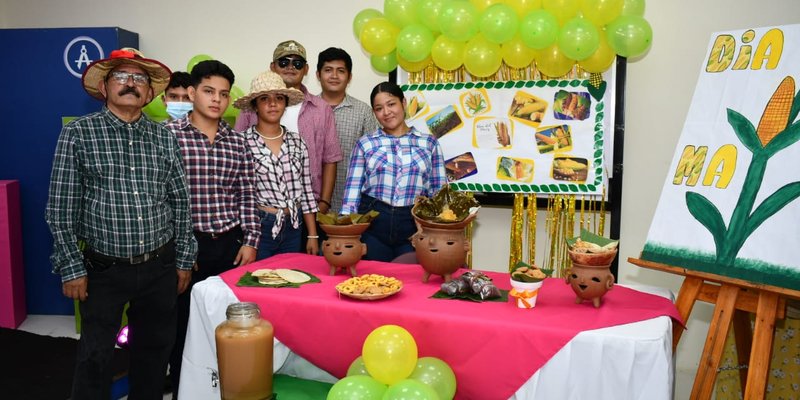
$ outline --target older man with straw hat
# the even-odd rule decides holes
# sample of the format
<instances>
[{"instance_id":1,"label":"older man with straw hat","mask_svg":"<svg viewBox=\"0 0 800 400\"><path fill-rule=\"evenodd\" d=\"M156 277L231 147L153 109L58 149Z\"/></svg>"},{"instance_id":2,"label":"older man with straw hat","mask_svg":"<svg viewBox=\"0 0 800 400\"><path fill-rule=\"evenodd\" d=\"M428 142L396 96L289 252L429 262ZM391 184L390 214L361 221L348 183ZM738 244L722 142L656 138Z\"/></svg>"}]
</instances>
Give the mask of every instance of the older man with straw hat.
<instances>
[{"instance_id":1,"label":"older man with straw hat","mask_svg":"<svg viewBox=\"0 0 800 400\"><path fill-rule=\"evenodd\" d=\"M189 211L189 196L176 139L167 129L143 115L142 110L168 83L171 71L160 62L146 58L136 49L124 48L88 66L82 80L85 89L92 97L105 101L102 110L73 120L62 129L55 152L46 217L54 239L53 272L61 276L63 295L79 301L82 325L71 399L109 399L111 385L110 364L124 305L129 302L128 316L130 354L129 385L131 399L161 399L168 358L175 338L175 305L177 296L188 284L196 249Z\"/></svg>"}]
</instances>

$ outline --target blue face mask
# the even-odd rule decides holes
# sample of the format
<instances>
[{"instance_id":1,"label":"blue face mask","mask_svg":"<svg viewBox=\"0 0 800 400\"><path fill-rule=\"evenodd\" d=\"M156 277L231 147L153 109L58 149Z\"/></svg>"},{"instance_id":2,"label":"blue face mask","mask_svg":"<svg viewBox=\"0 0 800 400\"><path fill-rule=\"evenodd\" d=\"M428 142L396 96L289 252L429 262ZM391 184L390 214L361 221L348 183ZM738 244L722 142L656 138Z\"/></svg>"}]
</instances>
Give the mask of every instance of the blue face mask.
<instances>
[{"instance_id":1,"label":"blue face mask","mask_svg":"<svg viewBox=\"0 0 800 400\"><path fill-rule=\"evenodd\" d=\"M193 104L190 102L166 102L166 111L172 119L177 119L181 118L187 114L188 112L193 110Z\"/></svg>"}]
</instances>

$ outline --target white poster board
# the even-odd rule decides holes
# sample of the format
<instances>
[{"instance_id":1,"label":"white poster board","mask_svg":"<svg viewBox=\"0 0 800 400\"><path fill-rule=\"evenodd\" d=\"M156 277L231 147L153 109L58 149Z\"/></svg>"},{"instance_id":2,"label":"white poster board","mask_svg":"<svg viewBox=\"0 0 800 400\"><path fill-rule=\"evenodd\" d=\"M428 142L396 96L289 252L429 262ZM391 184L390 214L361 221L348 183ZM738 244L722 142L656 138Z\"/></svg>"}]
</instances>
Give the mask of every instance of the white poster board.
<instances>
[{"instance_id":1,"label":"white poster board","mask_svg":"<svg viewBox=\"0 0 800 400\"><path fill-rule=\"evenodd\" d=\"M603 74L603 82L596 87L587 80L555 80L418 84L403 85L407 103L407 122L421 131L428 132L437 137L443 149L449 181L459 190L479 192L601 195L608 180L606 161L611 159L608 152L613 140L613 71Z\"/></svg>"},{"instance_id":2,"label":"white poster board","mask_svg":"<svg viewBox=\"0 0 800 400\"><path fill-rule=\"evenodd\" d=\"M717 33L712 36L694 95L642 254L643 259L796 290L800 288L800 258L798 254L800 238L800 151L800 124L796 120L800 107L794 80L800 76L800 25L746 29Z\"/></svg>"}]
</instances>

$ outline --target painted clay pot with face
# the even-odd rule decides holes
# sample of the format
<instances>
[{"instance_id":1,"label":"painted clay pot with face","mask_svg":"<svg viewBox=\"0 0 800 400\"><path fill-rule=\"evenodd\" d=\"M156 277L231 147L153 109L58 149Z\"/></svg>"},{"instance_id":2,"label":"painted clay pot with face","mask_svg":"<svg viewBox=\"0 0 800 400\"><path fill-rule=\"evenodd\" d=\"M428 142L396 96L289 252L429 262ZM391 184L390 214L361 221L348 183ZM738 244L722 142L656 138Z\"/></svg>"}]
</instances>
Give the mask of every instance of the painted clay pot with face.
<instances>
[{"instance_id":1,"label":"painted clay pot with face","mask_svg":"<svg viewBox=\"0 0 800 400\"><path fill-rule=\"evenodd\" d=\"M445 282L450 282L452 273L465 265L466 256L469 250L469 244L464 235L464 229L446 229L427 227L423 226L412 238L412 244L415 249L417 261L424 268L423 282L427 282L431 275L441 275Z\"/></svg>"},{"instance_id":2,"label":"painted clay pot with face","mask_svg":"<svg viewBox=\"0 0 800 400\"><path fill-rule=\"evenodd\" d=\"M369 224L337 225L332 225L320 224L320 228L328 234L328 239L322 242L322 249L323 255L330 266L330 275L334 275L339 270L347 270L354 278L356 275L356 265L365 254L367 249L366 245L360 241L361 234L368 228Z\"/></svg>"},{"instance_id":3,"label":"painted clay pot with face","mask_svg":"<svg viewBox=\"0 0 800 400\"><path fill-rule=\"evenodd\" d=\"M576 294L576 303L580 303L586 300L591 301L595 308L599 308L601 304L601 298L613 287L615 279L613 275L610 271L610 265L597 266L585 265L573 262L571 269L569 270L565 279L567 284L571 285L571 287Z\"/></svg>"}]
</instances>

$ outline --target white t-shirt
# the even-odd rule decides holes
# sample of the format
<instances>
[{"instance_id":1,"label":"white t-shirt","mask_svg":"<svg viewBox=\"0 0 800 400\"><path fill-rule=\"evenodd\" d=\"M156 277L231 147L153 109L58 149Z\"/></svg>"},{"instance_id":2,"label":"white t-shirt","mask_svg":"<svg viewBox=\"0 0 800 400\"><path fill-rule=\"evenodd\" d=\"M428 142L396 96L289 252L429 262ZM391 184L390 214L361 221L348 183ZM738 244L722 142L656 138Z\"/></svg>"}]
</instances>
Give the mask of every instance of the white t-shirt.
<instances>
[{"instance_id":1,"label":"white t-shirt","mask_svg":"<svg viewBox=\"0 0 800 400\"><path fill-rule=\"evenodd\" d=\"M299 133L298 124L299 115L302 103L300 103L295 105L287 107L286 108L281 120L281 124L286 127L287 131Z\"/></svg>"}]
</instances>

